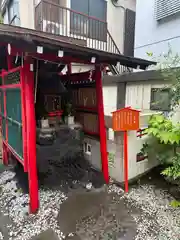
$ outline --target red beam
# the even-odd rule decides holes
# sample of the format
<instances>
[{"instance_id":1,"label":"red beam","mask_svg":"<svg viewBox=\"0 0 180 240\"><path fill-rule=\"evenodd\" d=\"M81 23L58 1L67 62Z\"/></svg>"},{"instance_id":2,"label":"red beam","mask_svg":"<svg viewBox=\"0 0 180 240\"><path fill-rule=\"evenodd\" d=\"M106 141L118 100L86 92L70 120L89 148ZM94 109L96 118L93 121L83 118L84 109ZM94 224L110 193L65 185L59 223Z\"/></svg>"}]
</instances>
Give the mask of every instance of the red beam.
<instances>
[{"instance_id":1,"label":"red beam","mask_svg":"<svg viewBox=\"0 0 180 240\"><path fill-rule=\"evenodd\" d=\"M108 164L107 147L106 130L105 126L104 111L103 99L102 84L102 74L99 66L96 66L95 73L96 89L98 109L99 128L100 138L100 149L101 153L102 169L105 181L108 185L109 181L109 173Z\"/></svg>"},{"instance_id":2,"label":"red beam","mask_svg":"<svg viewBox=\"0 0 180 240\"><path fill-rule=\"evenodd\" d=\"M69 56L58 57L58 50L57 52L57 56L56 54L52 54L46 53L40 54L36 52L34 52L28 53L26 49L19 49L13 46L11 51L11 55L14 56L18 55L21 56L26 52L27 52L26 56L29 57L33 58L37 58L41 60L48 61L50 61L55 62L68 64L74 62L88 64L92 64L91 62L91 58L88 59L90 60L84 60L76 58Z\"/></svg>"},{"instance_id":3,"label":"red beam","mask_svg":"<svg viewBox=\"0 0 180 240\"><path fill-rule=\"evenodd\" d=\"M6 75L10 73L16 72L21 70L21 66L8 70L8 72L6 72Z\"/></svg>"},{"instance_id":4,"label":"red beam","mask_svg":"<svg viewBox=\"0 0 180 240\"><path fill-rule=\"evenodd\" d=\"M3 90L7 89L20 88L21 86L19 83L17 84L12 84L0 86L0 89L5 89Z\"/></svg>"},{"instance_id":5,"label":"red beam","mask_svg":"<svg viewBox=\"0 0 180 240\"><path fill-rule=\"evenodd\" d=\"M24 162L14 150L11 146L4 141L3 142L3 143L6 147L16 159L17 160L23 165L24 165Z\"/></svg>"},{"instance_id":6,"label":"red beam","mask_svg":"<svg viewBox=\"0 0 180 240\"><path fill-rule=\"evenodd\" d=\"M18 54L20 56L25 55L25 51L26 52L26 56L30 56L31 58L35 58L46 61L59 62L57 63L71 64L72 62L86 64L95 65L91 63L91 58L90 56L88 60L84 60L70 56L68 56L58 57L58 52L57 50L57 55L55 54L46 53L40 54L36 52L27 52L27 49L19 49L13 46L12 45L11 54L12 56L16 56ZM105 63L101 62L101 65L107 66L107 62Z\"/></svg>"},{"instance_id":7,"label":"red beam","mask_svg":"<svg viewBox=\"0 0 180 240\"><path fill-rule=\"evenodd\" d=\"M26 48L22 49L18 49L18 48L12 45L11 46L11 57L16 56L18 54L20 56L27 55L25 56L30 56L32 58L37 58L41 60L48 61L49 61L67 64L71 64L72 62L86 64L95 65L91 63L91 58L87 59L89 60L84 60L77 58L71 57L73 56L68 56L58 57L58 51L56 56L56 54L52 54L46 53L40 54L36 52L33 52L29 53ZM9 68L7 69L11 69L11 64L9 60L7 61L9 62L8 64ZM101 65L107 66L107 62L105 63L101 62ZM3 45L7 46L7 43L1 43L2 47Z\"/></svg>"},{"instance_id":8,"label":"red beam","mask_svg":"<svg viewBox=\"0 0 180 240\"><path fill-rule=\"evenodd\" d=\"M84 60L77 58L75 58L70 56L58 57L57 55L53 54L44 54L32 53L28 53L28 57L29 56L33 58L35 58L46 61L50 61L60 63L68 64L73 62L78 63L87 64L91 64L92 66L91 59L90 57L89 60Z\"/></svg>"}]
</instances>

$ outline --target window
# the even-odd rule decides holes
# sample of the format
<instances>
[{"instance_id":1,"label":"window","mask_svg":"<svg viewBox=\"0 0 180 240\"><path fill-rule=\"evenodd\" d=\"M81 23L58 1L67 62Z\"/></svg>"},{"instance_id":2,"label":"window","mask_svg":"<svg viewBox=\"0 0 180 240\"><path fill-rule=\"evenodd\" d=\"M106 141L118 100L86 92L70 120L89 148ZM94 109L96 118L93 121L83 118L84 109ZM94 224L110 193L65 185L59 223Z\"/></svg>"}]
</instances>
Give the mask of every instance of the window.
<instances>
[{"instance_id":1,"label":"window","mask_svg":"<svg viewBox=\"0 0 180 240\"><path fill-rule=\"evenodd\" d=\"M148 156L143 154L142 152L138 153L137 152L136 158L136 162L140 162L144 160L148 159Z\"/></svg>"},{"instance_id":2,"label":"window","mask_svg":"<svg viewBox=\"0 0 180 240\"><path fill-rule=\"evenodd\" d=\"M180 12L180 1L178 0L155 0L155 5L156 19L157 21L165 18L172 15L176 14Z\"/></svg>"},{"instance_id":3,"label":"window","mask_svg":"<svg viewBox=\"0 0 180 240\"><path fill-rule=\"evenodd\" d=\"M19 0L11 0L8 5L7 4L6 10L3 15L4 22L5 24L9 24L13 25L20 26L20 21L19 6Z\"/></svg>"},{"instance_id":4,"label":"window","mask_svg":"<svg viewBox=\"0 0 180 240\"><path fill-rule=\"evenodd\" d=\"M9 5L8 8L9 25L10 24L18 26L20 26L20 21L19 6L19 0L12 0Z\"/></svg>"},{"instance_id":5,"label":"window","mask_svg":"<svg viewBox=\"0 0 180 240\"><path fill-rule=\"evenodd\" d=\"M153 88L151 90L151 97L150 108L151 110L166 111L170 111L171 102L170 97L170 89Z\"/></svg>"},{"instance_id":6,"label":"window","mask_svg":"<svg viewBox=\"0 0 180 240\"><path fill-rule=\"evenodd\" d=\"M106 21L107 19L107 2L103 0L71 0L71 9L73 10L71 13L71 33L76 34L87 37L102 41L106 41L107 27ZM94 18L89 18L89 17L93 17ZM81 13L83 14L78 14Z\"/></svg>"},{"instance_id":7,"label":"window","mask_svg":"<svg viewBox=\"0 0 180 240\"><path fill-rule=\"evenodd\" d=\"M84 153L89 154L87 155L91 155L91 145L86 142L84 142Z\"/></svg>"},{"instance_id":8,"label":"window","mask_svg":"<svg viewBox=\"0 0 180 240\"><path fill-rule=\"evenodd\" d=\"M35 6L36 6L42 1L40 0L35 0L34 4L35 2Z\"/></svg>"}]
</instances>

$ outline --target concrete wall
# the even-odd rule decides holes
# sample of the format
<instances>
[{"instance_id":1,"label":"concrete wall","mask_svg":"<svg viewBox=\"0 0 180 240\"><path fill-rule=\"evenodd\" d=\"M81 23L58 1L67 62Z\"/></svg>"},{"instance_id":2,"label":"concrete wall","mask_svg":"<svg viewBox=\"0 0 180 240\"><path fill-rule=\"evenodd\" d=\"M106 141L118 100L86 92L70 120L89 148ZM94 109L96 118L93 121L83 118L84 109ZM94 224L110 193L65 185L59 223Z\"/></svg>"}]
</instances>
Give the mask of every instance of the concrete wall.
<instances>
[{"instance_id":1,"label":"concrete wall","mask_svg":"<svg viewBox=\"0 0 180 240\"><path fill-rule=\"evenodd\" d=\"M159 114L160 112L150 110L151 88L161 88L166 86L163 80L151 81L127 82L126 87L121 94L125 94L125 105L136 109L141 111L140 116L140 129L146 128L148 124L149 117L153 114ZM134 178L140 175L154 167L158 165L158 163L154 157L137 162L137 155L141 150L144 144L147 140L148 136L137 137L137 131L129 131L128 134L128 142L129 180ZM110 176L114 179L119 182L123 182L124 178L124 169L123 138L123 133L119 132L115 133L112 133L112 125L111 123L105 126L108 128L107 133L107 152L114 154L114 163L109 168ZM115 83L108 86L104 86L103 92L104 94L104 102L105 114L109 116L110 122L112 121L111 116L112 108L113 110L117 109L118 85L120 83ZM101 169L100 143L97 139L86 138L84 142L88 142L91 146L92 151L90 155L86 154L85 155L95 168ZM174 121L180 119L180 110L177 111L174 117ZM111 101L107 101L108 97L111 98ZM111 137L109 133L109 132L111 132Z\"/></svg>"},{"instance_id":2,"label":"concrete wall","mask_svg":"<svg viewBox=\"0 0 180 240\"><path fill-rule=\"evenodd\" d=\"M122 142L118 144L116 144L116 142L109 140L107 140L107 152L114 154L114 163L111 165L109 165L109 173L112 178L119 182L122 182L123 180L123 144ZM91 162L95 169L97 169L101 170L101 163L100 146L100 142L92 138L85 138L84 142L89 143L91 146L91 154L85 153L85 157ZM123 138L119 138L120 140ZM118 136L116 137L119 137L119 133Z\"/></svg>"},{"instance_id":3,"label":"concrete wall","mask_svg":"<svg viewBox=\"0 0 180 240\"><path fill-rule=\"evenodd\" d=\"M154 111L151 111L150 108L151 92L151 88L161 88L167 86L167 84L164 84L164 81L160 81L156 80L158 81L139 82L131 83L131 82L126 84L126 106L130 106L135 109L139 110L143 113L154 113Z\"/></svg>"},{"instance_id":4,"label":"concrete wall","mask_svg":"<svg viewBox=\"0 0 180 240\"><path fill-rule=\"evenodd\" d=\"M103 93L104 109L104 114L108 116L111 116L111 113L117 109L117 85L113 84L115 85L107 86L103 86Z\"/></svg>"},{"instance_id":5,"label":"concrete wall","mask_svg":"<svg viewBox=\"0 0 180 240\"><path fill-rule=\"evenodd\" d=\"M125 17L125 9L122 8L128 8L134 11L135 11L136 7L136 0L123 0L119 1L119 6L123 6L121 7L116 7L113 5L111 0L107 0L107 15L108 29L114 40L116 44L122 53L123 53L124 45L124 35Z\"/></svg>"},{"instance_id":6,"label":"concrete wall","mask_svg":"<svg viewBox=\"0 0 180 240\"><path fill-rule=\"evenodd\" d=\"M137 0L136 9L136 17L135 40L135 57L139 57L148 59L146 52L153 52L155 58L161 54L167 52L169 48L168 45L170 44L172 49L175 53L180 51L179 44L180 46L180 35L177 30L180 23L180 15L175 15L164 19L158 22L155 18L155 0Z\"/></svg>"},{"instance_id":7,"label":"concrete wall","mask_svg":"<svg viewBox=\"0 0 180 240\"><path fill-rule=\"evenodd\" d=\"M148 124L149 117L153 114L159 114L160 112L150 110L151 88L160 88L167 87L168 83L164 84L166 83L164 81L156 80L157 81L139 82L131 83L127 83L126 88L126 106L130 106L133 108L141 111L140 116L140 129L146 128ZM158 163L154 157L150 159L146 159L140 162L136 162L136 154L139 153L143 145L147 140L148 136L144 136L141 138L137 138L137 132L135 131L130 131L128 134L129 142L128 140L129 145L128 149L129 157L129 178L133 178L140 174L144 173L145 172L158 164ZM180 121L180 108L178 108L172 118L173 121L176 122Z\"/></svg>"}]
</instances>

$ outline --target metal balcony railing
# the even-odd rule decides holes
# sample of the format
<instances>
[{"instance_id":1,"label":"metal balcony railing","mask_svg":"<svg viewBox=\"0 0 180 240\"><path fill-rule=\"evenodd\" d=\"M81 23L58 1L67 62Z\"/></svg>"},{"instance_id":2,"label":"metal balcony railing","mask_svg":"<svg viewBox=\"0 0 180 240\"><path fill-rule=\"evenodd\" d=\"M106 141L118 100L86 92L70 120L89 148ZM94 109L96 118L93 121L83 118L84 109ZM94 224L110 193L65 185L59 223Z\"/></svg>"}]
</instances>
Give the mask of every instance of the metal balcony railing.
<instances>
[{"instance_id":1,"label":"metal balcony railing","mask_svg":"<svg viewBox=\"0 0 180 240\"><path fill-rule=\"evenodd\" d=\"M108 30L107 26L107 22L88 16L82 13L80 13L68 8L60 6L59 4L53 3L48 0L42 0L35 8L35 26L36 30L50 33L79 40L83 40L82 41L86 47L113 53L121 54L117 46ZM119 64L112 70L118 73L127 72L127 68Z\"/></svg>"}]
</instances>

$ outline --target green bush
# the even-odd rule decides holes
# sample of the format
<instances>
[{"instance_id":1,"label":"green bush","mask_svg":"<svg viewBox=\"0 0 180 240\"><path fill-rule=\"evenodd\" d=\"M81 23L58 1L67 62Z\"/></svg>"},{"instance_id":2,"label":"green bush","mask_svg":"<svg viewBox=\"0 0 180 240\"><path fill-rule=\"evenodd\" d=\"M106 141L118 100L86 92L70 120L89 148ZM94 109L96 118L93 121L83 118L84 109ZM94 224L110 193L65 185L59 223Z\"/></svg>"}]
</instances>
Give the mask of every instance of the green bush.
<instances>
[{"instance_id":1,"label":"green bush","mask_svg":"<svg viewBox=\"0 0 180 240\"><path fill-rule=\"evenodd\" d=\"M180 144L180 125L179 123L175 124L173 124L171 120L165 117L161 114L157 115L154 115L150 118L148 128L144 131L149 135L149 139L147 143L143 145L143 147L142 151L147 154L150 155L154 155L154 156L160 163L161 164L165 166L165 168L162 172L162 176L163 175L173 180L180 179L180 153L178 152Z\"/></svg>"}]
</instances>

